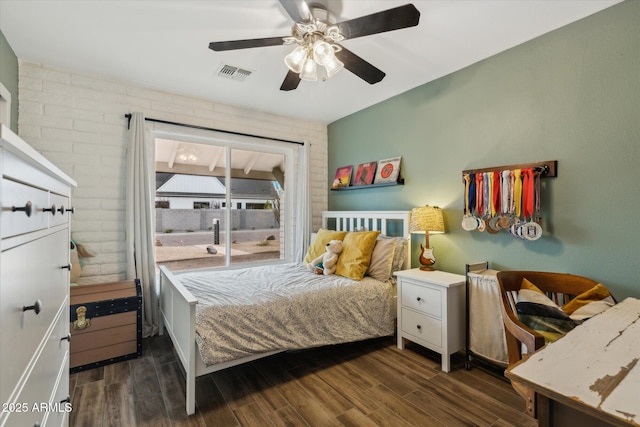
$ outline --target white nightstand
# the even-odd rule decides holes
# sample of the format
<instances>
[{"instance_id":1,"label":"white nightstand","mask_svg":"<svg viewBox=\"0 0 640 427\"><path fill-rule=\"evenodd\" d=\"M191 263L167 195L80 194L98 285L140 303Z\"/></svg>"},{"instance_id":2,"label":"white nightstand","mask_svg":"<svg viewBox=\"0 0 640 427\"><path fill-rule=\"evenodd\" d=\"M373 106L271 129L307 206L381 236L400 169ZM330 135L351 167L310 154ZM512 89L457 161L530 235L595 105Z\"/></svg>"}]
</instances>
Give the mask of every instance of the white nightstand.
<instances>
[{"instance_id":1,"label":"white nightstand","mask_svg":"<svg viewBox=\"0 0 640 427\"><path fill-rule=\"evenodd\" d=\"M442 369L445 373L450 371L450 355L464 348L465 310L465 276L439 271L422 271L417 268L394 273L398 280L397 285L398 317L397 326L398 348L403 349L407 339L442 354Z\"/></svg>"}]
</instances>

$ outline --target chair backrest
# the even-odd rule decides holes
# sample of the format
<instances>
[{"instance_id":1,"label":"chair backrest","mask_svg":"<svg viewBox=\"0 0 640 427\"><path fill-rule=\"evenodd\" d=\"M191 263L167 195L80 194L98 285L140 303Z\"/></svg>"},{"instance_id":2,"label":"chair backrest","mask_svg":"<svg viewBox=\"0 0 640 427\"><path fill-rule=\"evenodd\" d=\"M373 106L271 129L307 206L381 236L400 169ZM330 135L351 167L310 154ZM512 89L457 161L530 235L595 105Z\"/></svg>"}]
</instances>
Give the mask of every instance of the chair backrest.
<instances>
[{"instance_id":1,"label":"chair backrest","mask_svg":"<svg viewBox=\"0 0 640 427\"><path fill-rule=\"evenodd\" d=\"M544 345L544 337L527 327L519 321L516 310L517 294L521 287L522 281L525 278L535 285L551 299L559 305L565 304L578 295L596 286L598 282L585 277L562 273L531 271L502 271L497 274L501 297L503 316L505 320L506 337L509 362L509 366L522 358L522 348L521 343L525 345L528 353L532 353Z\"/></svg>"}]
</instances>

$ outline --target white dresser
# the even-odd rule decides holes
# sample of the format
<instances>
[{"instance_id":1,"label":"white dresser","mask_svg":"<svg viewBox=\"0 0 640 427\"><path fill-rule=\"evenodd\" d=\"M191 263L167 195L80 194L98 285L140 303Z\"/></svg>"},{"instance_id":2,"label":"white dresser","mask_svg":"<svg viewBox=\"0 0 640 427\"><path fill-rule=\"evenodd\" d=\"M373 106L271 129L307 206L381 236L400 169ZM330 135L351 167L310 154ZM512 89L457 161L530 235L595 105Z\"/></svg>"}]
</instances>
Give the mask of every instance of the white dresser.
<instances>
[{"instance_id":1,"label":"white dresser","mask_svg":"<svg viewBox=\"0 0 640 427\"><path fill-rule=\"evenodd\" d=\"M68 364L69 356L69 258L70 238L69 225L71 188L77 184L5 126L0 124L0 170L2 177L0 185L0 249L0 403L0 426L68 426L70 405Z\"/></svg>"},{"instance_id":2,"label":"white dresser","mask_svg":"<svg viewBox=\"0 0 640 427\"><path fill-rule=\"evenodd\" d=\"M421 345L442 355L442 371L450 372L450 355L464 348L465 342L465 276L439 271L422 271L418 268L394 273L398 279L397 285L398 295L398 318L397 345L402 350L407 339Z\"/></svg>"}]
</instances>

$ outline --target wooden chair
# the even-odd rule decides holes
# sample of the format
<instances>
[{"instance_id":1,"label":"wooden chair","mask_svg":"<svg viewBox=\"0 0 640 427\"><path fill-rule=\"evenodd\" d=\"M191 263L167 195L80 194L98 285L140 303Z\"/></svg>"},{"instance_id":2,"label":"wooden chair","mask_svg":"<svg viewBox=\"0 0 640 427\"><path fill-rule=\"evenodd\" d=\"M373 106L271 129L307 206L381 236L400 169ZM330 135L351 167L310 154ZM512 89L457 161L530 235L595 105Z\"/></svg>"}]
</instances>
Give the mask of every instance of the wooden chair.
<instances>
[{"instance_id":1,"label":"wooden chair","mask_svg":"<svg viewBox=\"0 0 640 427\"><path fill-rule=\"evenodd\" d=\"M508 367L525 358L544 346L545 342L543 336L523 324L518 318L516 308L517 295L524 277L534 284L550 298L560 306L566 303L578 295L596 286L599 282L583 277L569 274L559 273L528 271L502 271L497 274L501 298L501 305L505 329L508 358ZM518 383L512 381L513 388L525 399L527 413L537 419L536 395L533 391ZM523 345L526 349L526 353L523 353Z\"/></svg>"}]
</instances>

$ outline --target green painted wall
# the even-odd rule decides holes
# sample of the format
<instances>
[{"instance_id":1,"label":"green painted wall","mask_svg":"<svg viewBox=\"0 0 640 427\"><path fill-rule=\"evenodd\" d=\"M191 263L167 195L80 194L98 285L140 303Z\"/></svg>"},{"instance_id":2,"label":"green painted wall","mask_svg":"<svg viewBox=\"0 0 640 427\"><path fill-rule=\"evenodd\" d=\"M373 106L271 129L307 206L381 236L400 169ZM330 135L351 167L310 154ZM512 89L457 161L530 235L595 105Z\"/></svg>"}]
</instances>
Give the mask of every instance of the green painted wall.
<instances>
[{"instance_id":1,"label":"green painted wall","mask_svg":"<svg viewBox=\"0 0 640 427\"><path fill-rule=\"evenodd\" d=\"M11 114L11 123L10 128L17 134L18 112L18 59L10 45L8 43L1 31L0 32L0 81L11 94L12 109Z\"/></svg>"},{"instance_id":2,"label":"green painted wall","mask_svg":"<svg viewBox=\"0 0 640 427\"><path fill-rule=\"evenodd\" d=\"M640 126L640 2L630 0L335 122L329 126L329 172L339 167L399 155L403 156L401 174L407 180L404 186L336 192L329 193L329 210L409 209L426 203L444 208L447 234L431 236L430 242L435 249L438 269L463 273L465 263L487 261L496 269L526 269L567 272L591 277L606 284L619 299L628 296L640 297ZM496 235L462 230L463 198L462 170L541 161L558 159L558 177L543 180L542 201L544 236L536 242L518 241L503 232ZM421 240L416 235L413 239L414 250Z\"/></svg>"}]
</instances>

